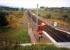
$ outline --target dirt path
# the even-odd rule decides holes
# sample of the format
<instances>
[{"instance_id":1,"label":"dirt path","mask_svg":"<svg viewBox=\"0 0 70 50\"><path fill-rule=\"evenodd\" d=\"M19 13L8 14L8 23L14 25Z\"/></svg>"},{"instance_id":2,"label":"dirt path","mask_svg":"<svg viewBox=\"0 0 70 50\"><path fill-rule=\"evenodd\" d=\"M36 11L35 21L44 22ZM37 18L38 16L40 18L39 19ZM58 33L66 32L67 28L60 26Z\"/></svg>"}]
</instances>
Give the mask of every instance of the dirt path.
<instances>
[{"instance_id":1,"label":"dirt path","mask_svg":"<svg viewBox=\"0 0 70 50\"><path fill-rule=\"evenodd\" d=\"M36 43L37 42L36 38L35 38L33 33L32 30L30 23L28 23L28 33L31 39L32 44L33 43Z\"/></svg>"},{"instance_id":2,"label":"dirt path","mask_svg":"<svg viewBox=\"0 0 70 50\"><path fill-rule=\"evenodd\" d=\"M27 22L28 28L28 33L30 37L31 41L31 43L34 43L32 44L37 43L36 37L35 39L33 32L32 33L32 29L31 20L29 19L27 13L25 11L26 21L24 22Z\"/></svg>"}]
</instances>

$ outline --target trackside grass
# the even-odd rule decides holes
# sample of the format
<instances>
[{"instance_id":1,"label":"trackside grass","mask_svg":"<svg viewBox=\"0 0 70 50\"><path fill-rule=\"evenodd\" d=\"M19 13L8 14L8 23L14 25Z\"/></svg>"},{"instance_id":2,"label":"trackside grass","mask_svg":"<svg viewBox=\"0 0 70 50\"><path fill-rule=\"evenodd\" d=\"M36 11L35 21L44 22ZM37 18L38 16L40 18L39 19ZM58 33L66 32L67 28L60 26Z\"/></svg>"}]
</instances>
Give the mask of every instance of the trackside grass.
<instances>
[{"instance_id":1,"label":"trackside grass","mask_svg":"<svg viewBox=\"0 0 70 50\"><path fill-rule=\"evenodd\" d=\"M15 47L10 49L9 47L8 50L70 50L70 49L62 48L58 48L53 45L34 45L30 46L20 47Z\"/></svg>"},{"instance_id":2,"label":"trackside grass","mask_svg":"<svg viewBox=\"0 0 70 50\"><path fill-rule=\"evenodd\" d=\"M25 17L22 12L9 12L8 16L4 15L4 17L6 17L7 22L8 20L8 25L6 26L0 26L0 46L0 50L3 50L1 48L5 48L3 49L7 48L11 48L15 46L16 44L25 43L30 43L30 41L31 43L30 38L28 34L28 30L27 25L25 18ZM1 13L0 17L2 15ZM4 21L2 20L1 20L2 22ZM5 13L4 11L3 14ZM0 22L0 24L1 24L1 23Z\"/></svg>"},{"instance_id":3,"label":"trackside grass","mask_svg":"<svg viewBox=\"0 0 70 50\"><path fill-rule=\"evenodd\" d=\"M19 41L21 41L21 43L30 43L30 37L29 37L27 29L24 28L18 32L18 36L17 36Z\"/></svg>"}]
</instances>

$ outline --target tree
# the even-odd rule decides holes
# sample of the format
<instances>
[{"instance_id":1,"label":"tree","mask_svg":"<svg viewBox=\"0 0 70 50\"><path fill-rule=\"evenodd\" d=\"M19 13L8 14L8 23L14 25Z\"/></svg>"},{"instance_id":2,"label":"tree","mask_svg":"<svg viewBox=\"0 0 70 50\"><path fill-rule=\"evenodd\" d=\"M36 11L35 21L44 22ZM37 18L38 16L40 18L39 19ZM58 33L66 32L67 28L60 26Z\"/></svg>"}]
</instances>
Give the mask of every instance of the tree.
<instances>
[{"instance_id":1,"label":"tree","mask_svg":"<svg viewBox=\"0 0 70 50\"><path fill-rule=\"evenodd\" d=\"M39 8L43 9L46 7L42 6Z\"/></svg>"},{"instance_id":2,"label":"tree","mask_svg":"<svg viewBox=\"0 0 70 50\"><path fill-rule=\"evenodd\" d=\"M8 25L8 22L6 18L7 13L5 12L0 12L0 26L4 26Z\"/></svg>"}]
</instances>

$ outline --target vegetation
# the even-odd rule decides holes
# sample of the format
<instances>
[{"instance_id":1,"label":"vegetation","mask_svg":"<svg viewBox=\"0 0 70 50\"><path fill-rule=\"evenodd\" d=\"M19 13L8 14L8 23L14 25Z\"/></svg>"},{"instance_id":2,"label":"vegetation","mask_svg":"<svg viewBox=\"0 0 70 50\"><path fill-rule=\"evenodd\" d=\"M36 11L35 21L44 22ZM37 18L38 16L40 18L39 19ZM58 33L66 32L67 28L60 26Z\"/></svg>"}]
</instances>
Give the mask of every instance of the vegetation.
<instances>
[{"instance_id":1,"label":"vegetation","mask_svg":"<svg viewBox=\"0 0 70 50\"><path fill-rule=\"evenodd\" d=\"M17 11L18 9L19 8L15 8L4 6L0 6L0 11Z\"/></svg>"},{"instance_id":2,"label":"vegetation","mask_svg":"<svg viewBox=\"0 0 70 50\"><path fill-rule=\"evenodd\" d=\"M37 11L39 11L38 15L42 17L48 18L48 17L49 15L50 17L49 18L51 18L55 19L53 18L60 19L65 19L65 17L68 19L70 19L70 7L66 7L58 8L54 7L56 8L52 8L40 7L41 8ZM36 13L36 9L34 12Z\"/></svg>"},{"instance_id":3,"label":"vegetation","mask_svg":"<svg viewBox=\"0 0 70 50\"><path fill-rule=\"evenodd\" d=\"M0 50L2 48L6 49L4 48L11 48L15 46L16 44L25 43L30 43L30 38L28 34L27 25L28 24L24 21L26 21L25 16L23 13L25 12L19 11L12 11L8 12L0 11Z\"/></svg>"},{"instance_id":4,"label":"vegetation","mask_svg":"<svg viewBox=\"0 0 70 50\"><path fill-rule=\"evenodd\" d=\"M8 21L6 20L6 16L9 14L5 12L0 12L0 26L3 26L8 25Z\"/></svg>"},{"instance_id":5,"label":"vegetation","mask_svg":"<svg viewBox=\"0 0 70 50\"><path fill-rule=\"evenodd\" d=\"M58 48L52 45L48 45L40 44L42 45L38 45L26 46L22 46L24 47L19 46L12 48L6 48L4 49L11 50L70 50L70 49L62 48Z\"/></svg>"}]
</instances>

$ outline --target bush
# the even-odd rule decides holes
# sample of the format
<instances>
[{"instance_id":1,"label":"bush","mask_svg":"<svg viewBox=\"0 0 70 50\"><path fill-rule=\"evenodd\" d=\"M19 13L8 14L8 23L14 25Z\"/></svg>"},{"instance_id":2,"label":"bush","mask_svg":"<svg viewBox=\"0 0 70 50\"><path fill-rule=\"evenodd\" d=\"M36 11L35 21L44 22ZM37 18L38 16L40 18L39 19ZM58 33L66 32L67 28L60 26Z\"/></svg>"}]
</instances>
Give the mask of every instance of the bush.
<instances>
[{"instance_id":1,"label":"bush","mask_svg":"<svg viewBox=\"0 0 70 50\"><path fill-rule=\"evenodd\" d=\"M9 14L5 12L0 12L0 26L7 26L8 24L8 20L7 22L6 16Z\"/></svg>"}]
</instances>

